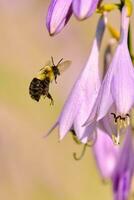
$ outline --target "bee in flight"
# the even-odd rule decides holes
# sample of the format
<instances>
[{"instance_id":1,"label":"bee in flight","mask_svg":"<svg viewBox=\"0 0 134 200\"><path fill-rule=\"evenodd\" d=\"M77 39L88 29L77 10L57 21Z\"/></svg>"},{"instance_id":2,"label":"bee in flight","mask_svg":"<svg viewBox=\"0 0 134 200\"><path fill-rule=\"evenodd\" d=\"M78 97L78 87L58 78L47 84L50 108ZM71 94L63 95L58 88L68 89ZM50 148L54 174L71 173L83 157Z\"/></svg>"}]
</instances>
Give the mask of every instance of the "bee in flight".
<instances>
[{"instance_id":1,"label":"bee in flight","mask_svg":"<svg viewBox=\"0 0 134 200\"><path fill-rule=\"evenodd\" d=\"M54 101L50 93L49 92L49 86L52 81L55 80L55 83L57 83L57 76L63 71L67 68L68 68L71 63L71 61L67 60L63 62L63 57L55 66L54 61L52 56L51 58L51 62L50 62L42 68L40 70L36 77L33 78L30 84L29 89L29 93L32 99L36 100L38 102L40 100L41 96L46 97L48 97L51 101L50 105L51 104L52 106L54 103Z\"/></svg>"}]
</instances>

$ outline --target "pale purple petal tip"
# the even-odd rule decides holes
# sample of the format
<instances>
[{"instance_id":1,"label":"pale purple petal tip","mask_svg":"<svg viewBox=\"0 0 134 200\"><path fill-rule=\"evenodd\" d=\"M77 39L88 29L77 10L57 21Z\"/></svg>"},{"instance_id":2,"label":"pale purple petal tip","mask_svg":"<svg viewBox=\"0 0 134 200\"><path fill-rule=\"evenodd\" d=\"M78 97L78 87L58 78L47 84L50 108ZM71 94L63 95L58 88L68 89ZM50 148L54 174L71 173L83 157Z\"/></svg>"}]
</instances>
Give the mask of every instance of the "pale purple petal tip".
<instances>
[{"instance_id":1,"label":"pale purple petal tip","mask_svg":"<svg viewBox=\"0 0 134 200\"><path fill-rule=\"evenodd\" d=\"M113 174L112 179L113 183L114 199L117 200L127 200L128 198L129 193L134 170L134 161L133 159L134 155L134 151L132 141L132 134L129 129L128 129L124 143L120 152L120 155Z\"/></svg>"},{"instance_id":2,"label":"pale purple petal tip","mask_svg":"<svg viewBox=\"0 0 134 200\"><path fill-rule=\"evenodd\" d=\"M45 138L49 136L52 131L57 127L59 122L57 121L49 130L43 137Z\"/></svg>"},{"instance_id":3,"label":"pale purple petal tip","mask_svg":"<svg viewBox=\"0 0 134 200\"><path fill-rule=\"evenodd\" d=\"M121 177L117 177L116 183L114 185L114 189L113 187L114 191L114 200L128 200L129 193L130 187L130 173L128 170L126 173L122 174L122 175Z\"/></svg>"},{"instance_id":4,"label":"pale purple petal tip","mask_svg":"<svg viewBox=\"0 0 134 200\"><path fill-rule=\"evenodd\" d=\"M93 152L95 156L97 164L98 167L101 174L103 178L110 178L115 168L116 163L118 155L118 147L114 145L111 139L107 134L107 133L102 130L99 127L97 130L97 139L95 145L93 147Z\"/></svg>"},{"instance_id":5,"label":"pale purple petal tip","mask_svg":"<svg viewBox=\"0 0 134 200\"><path fill-rule=\"evenodd\" d=\"M82 127L82 129L79 125L78 128L80 127L80 129L78 133L79 133L79 138L78 139L83 143L87 143L88 141L92 141L94 143L96 140L96 134L95 129L97 125L96 122L93 123L86 127Z\"/></svg>"},{"instance_id":6,"label":"pale purple petal tip","mask_svg":"<svg viewBox=\"0 0 134 200\"><path fill-rule=\"evenodd\" d=\"M75 14L77 18L81 20L86 18L92 15L95 11L99 2L99 0L74 0L73 3L73 8L74 14Z\"/></svg>"},{"instance_id":7,"label":"pale purple petal tip","mask_svg":"<svg viewBox=\"0 0 134 200\"><path fill-rule=\"evenodd\" d=\"M64 27L67 23L71 16L72 12L72 8L71 3L72 5L72 0L64 1L66 0L52 0L48 9L48 11L46 21L46 25L48 30L50 34L50 35L54 35L60 32Z\"/></svg>"}]
</instances>

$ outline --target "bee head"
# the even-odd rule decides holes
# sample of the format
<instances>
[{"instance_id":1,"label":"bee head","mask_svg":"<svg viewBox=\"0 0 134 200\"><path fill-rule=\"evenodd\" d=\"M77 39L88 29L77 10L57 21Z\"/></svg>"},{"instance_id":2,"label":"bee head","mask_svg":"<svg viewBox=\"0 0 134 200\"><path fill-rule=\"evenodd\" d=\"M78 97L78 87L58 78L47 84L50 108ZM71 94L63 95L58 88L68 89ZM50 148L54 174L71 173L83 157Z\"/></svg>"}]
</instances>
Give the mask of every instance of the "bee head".
<instances>
[{"instance_id":1,"label":"bee head","mask_svg":"<svg viewBox=\"0 0 134 200\"><path fill-rule=\"evenodd\" d=\"M53 71L54 75L55 76L60 75L60 72L57 66L52 66Z\"/></svg>"},{"instance_id":2,"label":"bee head","mask_svg":"<svg viewBox=\"0 0 134 200\"><path fill-rule=\"evenodd\" d=\"M54 63L53 57L51 57L52 61L52 70L55 78L55 82L56 82L57 76L60 75L60 72L58 67L61 62L63 59L64 58L60 59L60 60L57 64L56 66Z\"/></svg>"}]
</instances>

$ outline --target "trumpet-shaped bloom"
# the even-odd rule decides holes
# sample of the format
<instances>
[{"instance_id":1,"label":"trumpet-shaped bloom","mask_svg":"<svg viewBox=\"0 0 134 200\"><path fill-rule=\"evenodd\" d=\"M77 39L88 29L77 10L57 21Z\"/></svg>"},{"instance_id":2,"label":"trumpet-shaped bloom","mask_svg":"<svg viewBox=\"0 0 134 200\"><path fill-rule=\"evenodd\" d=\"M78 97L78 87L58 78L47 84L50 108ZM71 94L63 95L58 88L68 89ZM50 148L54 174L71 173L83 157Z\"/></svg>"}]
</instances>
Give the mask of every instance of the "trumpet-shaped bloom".
<instances>
[{"instance_id":1,"label":"trumpet-shaped bloom","mask_svg":"<svg viewBox=\"0 0 134 200\"><path fill-rule=\"evenodd\" d=\"M133 160L134 155L134 151L132 134L129 129L128 131L127 129L126 137L122 148L120 152L119 158L116 164L115 170L113 171L112 180L113 185L114 199L117 200L127 200L128 198L129 193L131 186L132 177L134 172L134 158Z\"/></svg>"},{"instance_id":2,"label":"trumpet-shaped bloom","mask_svg":"<svg viewBox=\"0 0 134 200\"><path fill-rule=\"evenodd\" d=\"M107 134L106 132L99 128L97 128L97 138L96 142L93 147L93 153L94 153L97 164L98 167L101 175L104 179L110 178L115 168L118 157L119 146L113 144L112 140L111 139Z\"/></svg>"},{"instance_id":3,"label":"trumpet-shaped bloom","mask_svg":"<svg viewBox=\"0 0 134 200\"><path fill-rule=\"evenodd\" d=\"M50 34L50 35L54 35L56 33L60 32L65 25L66 25L72 14L72 0L52 0L48 9L47 17L46 22L47 28Z\"/></svg>"},{"instance_id":4,"label":"trumpet-shaped bloom","mask_svg":"<svg viewBox=\"0 0 134 200\"><path fill-rule=\"evenodd\" d=\"M108 69L104 79L95 105L90 116L89 117L86 123L90 124L92 120L97 120L97 121L103 118L109 111L112 106L116 107L115 108L115 113L113 113L113 116L116 123L120 118L123 122L124 119L124 127L125 125L125 119L126 121L129 116L128 112L129 113L130 109L134 103L134 70L133 66L129 52L127 42L128 37L129 17L127 17L126 10L124 7L122 11L121 30L121 36L120 41L112 61Z\"/></svg>"},{"instance_id":5,"label":"trumpet-shaped bloom","mask_svg":"<svg viewBox=\"0 0 134 200\"><path fill-rule=\"evenodd\" d=\"M134 171L134 158L133 160L134 154L134 150L132 134L130 129L128 127L124 142L121 146L115 146L110 139L106 133L99 129L96 131L98 131L98 135L97 140L93 148L93 152L94 152L98 168L103 178L108 179L112 181L113 190L114 200L127 200L130 191L131 183Z\"/></svg>"},{"instance_id":6,"label":"trumpet-shaped bloom","mask_svg":"<svg viewBox=\"0 0 134 200\"><path fill-rule=\"evenodd\" d=\"M99 0L52 0L48 9L48 12L46 22L47 28L51 36L61 31L62 30L69 20L73 12L77 17L77 18L81 19L81 20L86 18L93 14L99 2Z\"/></svg>"},{"instance_id":7,"label":"trumpet-shaped bloom","mask_svg":"<svg viewBox=\"0 0 134 200\"><path fill-rule=\"evenodd\" d=\"M101 82L100 80L99 71L99 63L98 65L99 57L99 51L101 42L105 27L105 21L103 17L101 17L98 24L96 34L96 36L94 40L92 49L87 63L85 67L78 78L66 102L59 118L56 124L52 128L49 132L51 132L53 128L57 125L59 125L59 131L60 139L61 139L66 135L68 131L73 130L79 139L83 138L83 142L87 142L87 135L94 130L94 128L95 124L91 124L93 125L89 127L84 127L82 126L84 122L87 118L90 113L98 95L99 90ZM90 101L90 105L89 107L89 103ZM84 138L82 137L85 136Z\"/></svg>"},{"instance_id":8,"label":"trumpet-shaped bloom","mask_svg":"<svg viewBox=\"0 0 134 200\"><path fill-rule=\"evenodd\" d=\"M96 9L97 6L99 2L99 0L74 0L73 3L73 9L74 13L79 20L84 19L92 15Z\"/></svg>"}]
</instances>

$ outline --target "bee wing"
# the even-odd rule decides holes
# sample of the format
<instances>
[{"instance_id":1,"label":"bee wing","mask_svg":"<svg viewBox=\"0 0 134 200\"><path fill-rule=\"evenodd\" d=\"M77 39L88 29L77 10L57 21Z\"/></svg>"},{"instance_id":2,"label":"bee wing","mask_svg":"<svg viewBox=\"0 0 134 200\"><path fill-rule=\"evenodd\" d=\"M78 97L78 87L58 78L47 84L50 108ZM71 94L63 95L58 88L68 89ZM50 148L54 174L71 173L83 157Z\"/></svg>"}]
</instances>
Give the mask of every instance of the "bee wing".
<instances>
[{"instance_id":1,"label":"bee wing","mask_svg":"<svg viewBox=\"0 0 134 200\"><path fill-rule=\"evenodd\" d=\"M61 62L62 63L58 64L58 68L61 73L65 71L71 64L72 62L69 60L65 60L67 61Z\"/></svg>"}]
</instances>

